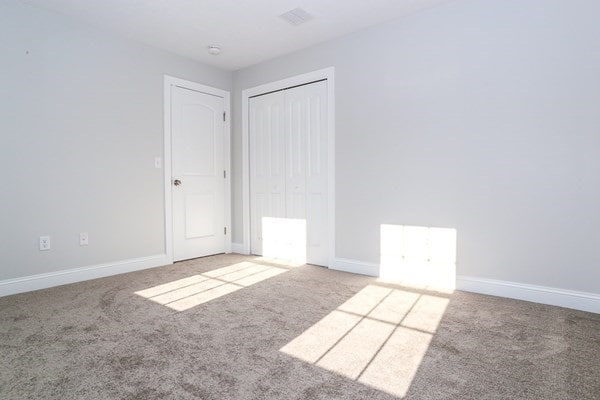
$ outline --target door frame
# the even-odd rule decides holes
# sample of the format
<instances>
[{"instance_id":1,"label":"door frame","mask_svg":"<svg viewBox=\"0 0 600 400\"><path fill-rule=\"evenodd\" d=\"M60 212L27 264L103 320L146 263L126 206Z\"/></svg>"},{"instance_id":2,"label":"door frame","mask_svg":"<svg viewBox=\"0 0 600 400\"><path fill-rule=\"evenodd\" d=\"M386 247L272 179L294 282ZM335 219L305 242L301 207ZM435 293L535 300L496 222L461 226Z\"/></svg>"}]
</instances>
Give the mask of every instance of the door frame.
<instances>
[{"instance_id":1,"label":"door frame","mask_svg":"<svg viewBox=\"0 0 600 400\"><path fill-rule=\"evenodd\" d=\"M328 222L327 220L329 245L328 254L328 267L333 268L335 257L335 83L334 79L335 67L329 67L276 81L243 90L242 95L242 195L243 207L242 211L243 227L243 242L240 250L245 254L250 254L250 176L249 143L249 98L255 96L285 89L325 79L327 79L328 135Z\"/></svg>"},{"instance_id":2,"label":"door frame","mask_svg":"<svg viewBox=\"0 0 600 400\"><path fill-rule=\"evenodd\" d=\"M225 244L224 245L225 253L231 253L231 161L230 154L231 132L230 92L190 81L174 77L168 75L164 75L164 139L163 158L164 180L164 207L165 247L167 258L172 264L174 259L173 245L172 190L172 146L171 105L172 101L171 94L171 88L175 86L223 98L224 102L225 119L224 130L224 161L225 177L224 181L225 189L224 193L225 201L225 214L224 218L226 230L224 237Z\"/></svg>"}]
</instances>

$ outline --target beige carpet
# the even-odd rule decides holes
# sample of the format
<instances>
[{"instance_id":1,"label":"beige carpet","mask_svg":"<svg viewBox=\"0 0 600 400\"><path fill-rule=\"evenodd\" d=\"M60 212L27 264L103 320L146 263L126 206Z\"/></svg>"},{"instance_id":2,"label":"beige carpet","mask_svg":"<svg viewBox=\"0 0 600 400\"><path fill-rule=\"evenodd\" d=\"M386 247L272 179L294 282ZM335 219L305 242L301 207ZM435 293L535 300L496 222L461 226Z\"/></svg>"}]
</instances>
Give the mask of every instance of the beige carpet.
<instances>
[{"instance_id":1,"label":"beige carpet","mask_svg":"<svg viewBox=\"0 0 600 400\"><path fill-rule=\"evenodd\" d=\"M381 283L374 279L310 266L289 267L250 256L226 255L199 259L159 268L8 297L0 298L0 399L314 399L600 399L600 315L487 296L458 292L451 295L422 292Z\"/></svg>"}]
</instances>

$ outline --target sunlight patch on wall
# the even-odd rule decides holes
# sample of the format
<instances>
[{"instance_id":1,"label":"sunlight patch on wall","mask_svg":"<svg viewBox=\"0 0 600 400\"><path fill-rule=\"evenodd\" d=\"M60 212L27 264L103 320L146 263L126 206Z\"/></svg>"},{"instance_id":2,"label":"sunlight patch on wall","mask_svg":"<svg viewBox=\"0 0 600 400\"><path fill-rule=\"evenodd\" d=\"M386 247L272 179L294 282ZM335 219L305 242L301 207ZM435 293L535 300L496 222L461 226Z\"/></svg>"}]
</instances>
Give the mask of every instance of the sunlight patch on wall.
<instances>
[{"instance_id":1,"label":"sunlight patch on wall","mask_svg":"<svg viewBox=\"0 0 600 400\"><path fill-rule=\"evenodd\" d=\"M454 290L456 285L456 253L457 233L455 229L447 228L437 228L413 226L390 225L382 224L381 229L381 252L380 277L385 280L392 280L404 285L428 289L450 291Z\"/></svg>"},{"instance_id":2,"label":"sunlight patch on wall","mask_svg":"<svg viewBox=\"0 0 600 400\"><path fill-rule=\"evenodd\" d=\"M396 396L405 396L424 356L449 302L448 298L416 293L374 285L369 285L292 341L279 350L294 357Z\"/></svg>"},{"instance_id":3,"label":"sunlight patch on wall","mask_svg":"<svg viewBox=\"0 0 600 400\"><path fill-rule=\"evenodd\" d=\"M242 262L171 282L135 292L136 294L177 311L183 311L231 293L278 275L288 270L268 265L263 265L250 262Z\"/></svg>"},{"instance_id":4,"label":"sunlight patch on wall","mask_svg":"<svg viewBox=\"0 0 600 400\"><path fill-rule=\"evenodd\" d=\"M262 217L262 255L267 258L286 260L292 262L299 264L306 263L307 252L306 248L307 244L306 235L306 220L301 219Z\"/></svg>"}]
</instances>

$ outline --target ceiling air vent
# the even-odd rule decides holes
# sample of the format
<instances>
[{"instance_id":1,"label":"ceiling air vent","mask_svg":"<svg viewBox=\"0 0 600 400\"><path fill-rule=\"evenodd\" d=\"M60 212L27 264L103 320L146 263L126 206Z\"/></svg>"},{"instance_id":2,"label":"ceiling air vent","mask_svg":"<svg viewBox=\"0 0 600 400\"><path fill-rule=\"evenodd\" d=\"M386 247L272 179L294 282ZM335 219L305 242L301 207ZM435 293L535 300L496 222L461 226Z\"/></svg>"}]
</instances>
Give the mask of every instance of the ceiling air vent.
<instances>
[{"instance_id":1,"label":"ceiling air vent","mask_svg":"<svg viewBox=\"0 0 600 400\"><path fill-rule=\"evenodd\" d=\"M296 8L285 13L279 16L285 20L292 25L297 26L306 22L314 18L314 17L304 10L300 8Z\"/></svg>"}]
</instances>

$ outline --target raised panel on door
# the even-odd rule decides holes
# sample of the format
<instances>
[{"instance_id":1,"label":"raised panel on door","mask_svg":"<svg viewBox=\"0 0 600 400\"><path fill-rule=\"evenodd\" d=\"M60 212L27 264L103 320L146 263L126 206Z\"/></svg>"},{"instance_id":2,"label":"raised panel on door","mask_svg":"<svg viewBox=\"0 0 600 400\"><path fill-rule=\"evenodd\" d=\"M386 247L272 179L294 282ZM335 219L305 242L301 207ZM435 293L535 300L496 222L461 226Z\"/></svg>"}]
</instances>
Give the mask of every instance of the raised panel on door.
<instances>
[{"instance_id":1,"label":"raised panel on door","mask_svg":"<svg viewBox=\"0 0 600 400\"><path fill-rule=\"evenodd\" d=\"M292 89L285 90L285 131L286 165L286 217L296 219L306 220L306 182L307 176L306 172L307 160L307 134L309 122L308 118L305 86Z\"/></svg>"},{"instance_id":2,"label":"raised panel on door","mask_svg":"<svg viewBox=\"0 0 600 400\"><path fill-rule=\"evenodd\" d=\"M285 90L287 171L286 187L287 207L287 217L306 220L306 259L308 263L324 266L328 265L328 172L327 147L328 143L327 130L327 81L322 81Z\"/></svg>"},{"instance_id":3,"label":"raised panel on door","mask_svg":"<svg viewBox=\"0 0 600 400\"><path fill-rule=\"evenodd\" d=\"M172 172L173 182L177 181L182 183L172 188L173 224L173 239L174 261L221 253L225 251L225 237L224 233L225 217L224 146L224 123L223 118L224 98L175 86L172 89L172 107L171 111L172 129Z\"/></svg>"},{"instance_id":4,"label":"raised panel on door","mask_svg":"<svg viewBox=\"0 0 600 400\"><path fill-rule=\"evenodd\" d=\"M263 226L267 218L284 218L286 212L285 193L285 154L283 130L284 126L284 100L282 91L273 93L249 99L249 139L250 161L250 177L251 237L251 254L263 255L264 244Z\"/></svg>"},{"instance_id":5,"label":"raised panel on door","mask_svg":"<svg viewBox=\"0 0 600 400\"><path fill-rule=\"evenodd\" d=\"M308 121L307 140L307 189L307 204L306 208L307 222L307 242L308 262L320 265L328 265L329 261L328 200L329 185L328 156L328 143L327 80L305 86L306 93Z\"/></svg>"}]
</instances>

